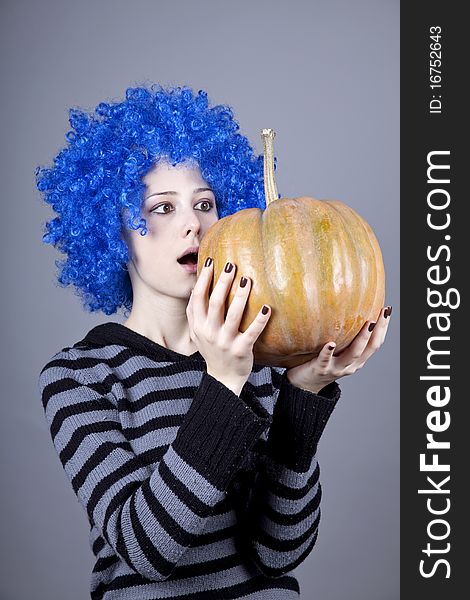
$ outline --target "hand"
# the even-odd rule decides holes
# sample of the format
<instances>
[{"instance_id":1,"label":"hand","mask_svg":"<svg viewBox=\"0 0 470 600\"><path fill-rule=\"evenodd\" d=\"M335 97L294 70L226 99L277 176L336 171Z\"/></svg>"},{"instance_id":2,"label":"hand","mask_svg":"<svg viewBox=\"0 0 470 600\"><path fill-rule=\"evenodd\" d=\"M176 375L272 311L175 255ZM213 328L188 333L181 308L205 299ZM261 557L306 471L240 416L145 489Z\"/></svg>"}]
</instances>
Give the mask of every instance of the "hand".
<instances>
[{"instance_id":1,"label":"hand","mask_svg":"<svg viewBox=\"0 0 470 600\"><path fill-rule=\"evenodd\" d=\"M384 342L390 320L389 317L392 311L392 306L382 309L378 320L375 324L372 331L368 331L372 321L367 321L352 342L339 354L333 355L335 346L334 342L328 342L322 349L318 356L307 363L288 369L286 375L290 383L300 388L317 393L326 385L340 378L354 373L363 366L370 357L381 347Z\"/></svg>"},{"instance_id":2,"label":"hand","mask_svg":"<svg viewBox=\"0 0 470 600\"><path fill-rule=\"evenodd\" d=\"M208 266L203 266L191 295L186 311L189 323L190 335L207 364L207 372L239 395L252 370L254 361L253 346L257 339L264 329L271 315L270 306L267 314L262 314L261 310L243 334L238 331L251 287L251 281L248 277L244 287L239 284L224 321L226 298L233 282L236 269L234 264L230 272L222 271L209 299L208 291L213 275L213 262Z\"/></svg>"}]
</instances>

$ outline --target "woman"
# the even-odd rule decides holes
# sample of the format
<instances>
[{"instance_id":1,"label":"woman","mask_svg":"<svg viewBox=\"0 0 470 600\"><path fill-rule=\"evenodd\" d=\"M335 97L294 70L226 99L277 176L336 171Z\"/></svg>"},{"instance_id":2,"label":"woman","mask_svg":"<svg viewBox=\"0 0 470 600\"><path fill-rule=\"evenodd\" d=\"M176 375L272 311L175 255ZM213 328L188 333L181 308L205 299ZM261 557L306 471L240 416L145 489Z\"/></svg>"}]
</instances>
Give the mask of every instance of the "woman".
<instances>
[{"instance_id":1,"label":"woman","mask_svg":"<svg viewBox=\"0 0 470 600\"><path fill-rule=\"evenodd\" d=\"M91 598L214 598L298 599L300 586L291 571L310 554L318 536L321 490L316 454L318 442L341 391L335 380L360 368L384 341L391 309L382 310L374 329L368 321L350 346L335 357L333 339L312 362L288 370L253 364L253 345L270 319L270 306L264 306L244 333L238 329L252 283L229 262L209 296L214 264L208 256L197 282L195 265L200 241L216 219L244 208L263 205L262 157L256 157L227 106L209 107L206 92L154 86L127 89L126 101L98 105L95 115L72 110L69 146L56 157L54 168L38 170L38 187L60 216L46 224L44 242L54 244L68 255L58 279L61 285L74 284L87 310L111 314L123 306L127 319L123 324L111 321L92 328L81 341L56 353L42 370L38 382L55 449L90 522L90 544L96 558L90 584ZM224 318L225 299L236 276L237 292Z\"/></svg>"}]
</instances>

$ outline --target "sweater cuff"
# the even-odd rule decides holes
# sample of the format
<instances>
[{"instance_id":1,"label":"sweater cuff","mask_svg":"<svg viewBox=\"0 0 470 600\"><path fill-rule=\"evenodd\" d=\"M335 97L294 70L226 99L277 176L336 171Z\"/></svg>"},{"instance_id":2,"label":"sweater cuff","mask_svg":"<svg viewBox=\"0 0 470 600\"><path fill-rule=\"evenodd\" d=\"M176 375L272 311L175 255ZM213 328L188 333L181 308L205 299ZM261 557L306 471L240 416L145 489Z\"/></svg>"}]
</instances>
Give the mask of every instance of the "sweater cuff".
<instances>
[{"instance_id":1,"label":"sweater cuff","mask_svg":"<svg viewBox=\"0 0 470 600\"><path fill-rule=\"evenodd\" d=\"M205 371L190 407L180 427L172 445L176 452L211 483L220 490L226 490L232 478L236 473L248 452L262 433L269 425L269 419L260 418L241 398L219 381Z\"/></svg>"},{"instance_id":2,"label":"sweater cuff","mask_svg":"<svg viewBox=\"0 0 470 600\"><path fill-rule=\"evenodd\" d=\"M284 372L279 396L274 411L273 420L268 436L267 451L270 457L285 466L298 472L306 472L317 450L317 445L332 412L341 394L340 388L336 381L332 382L316 393L301 389L290 383L285 372Z\"/></svg>"}]
</instances>

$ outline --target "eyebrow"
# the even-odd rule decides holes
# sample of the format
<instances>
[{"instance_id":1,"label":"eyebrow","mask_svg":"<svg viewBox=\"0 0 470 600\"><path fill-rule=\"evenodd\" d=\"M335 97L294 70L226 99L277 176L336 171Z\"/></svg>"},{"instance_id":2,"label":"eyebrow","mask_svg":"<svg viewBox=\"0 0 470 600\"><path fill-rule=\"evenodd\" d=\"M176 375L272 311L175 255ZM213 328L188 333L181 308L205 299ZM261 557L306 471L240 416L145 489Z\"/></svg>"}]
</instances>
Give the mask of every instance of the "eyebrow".
<instances>
[{"instance_id":1,"label":"eyebrow","mask_svg":"<svg viewBox=\"0 0 470 600\"><path fill-rule=\"evenodd\" d=\"M145 200L153 196L166 195L178 195L178 192L174 191L165 191L163 192L153 193L148 196L147 196ZM210 188L205 187L201 187L193 190L193 194L199 193L204 191L208 191L212 192L214 191Z\"/></svg>"}]
</instances>

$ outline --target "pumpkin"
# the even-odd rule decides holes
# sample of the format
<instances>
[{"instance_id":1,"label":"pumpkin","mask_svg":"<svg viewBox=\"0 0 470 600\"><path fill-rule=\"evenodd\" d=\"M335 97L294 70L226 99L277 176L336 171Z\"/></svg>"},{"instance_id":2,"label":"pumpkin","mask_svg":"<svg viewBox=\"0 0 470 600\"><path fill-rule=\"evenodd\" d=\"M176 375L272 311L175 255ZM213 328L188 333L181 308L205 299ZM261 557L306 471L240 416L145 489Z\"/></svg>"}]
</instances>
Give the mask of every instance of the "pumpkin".
<instances>
[{"instance_id":1,"label":"pumpkin","mask_svg":"<svg viewBox=\"0 0 470 600\"><path fill-rule=\"evenodd\" d=\"M273 139L276 133L271 129L263 129L265 209L253 208L245 209L221 219L211 226L201 241L198 256L197 273L198 277L207 257L212 256L214 263L214 276L208 293L211 293L227 261L235 263L237 270L226 301L225 315L232 300L242 275L251 278L251 289L239 329L243 333L257 315L263 304L269 304L272 311L268 323L253 347L255 363L289 368L308 361L317 356L328 340L336 343L336 353L347 347L367 320L377 321L384 303L385 289L385 275L381 251L377 240L369 224L351 208L339 200L321 200L310 197L279 198L274 177Z\"/></svg>"}]
</instances>

